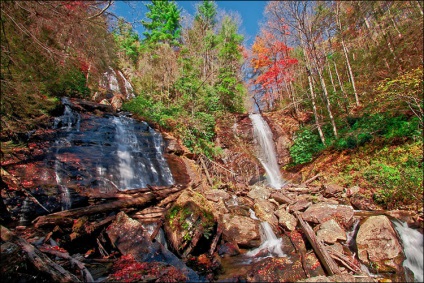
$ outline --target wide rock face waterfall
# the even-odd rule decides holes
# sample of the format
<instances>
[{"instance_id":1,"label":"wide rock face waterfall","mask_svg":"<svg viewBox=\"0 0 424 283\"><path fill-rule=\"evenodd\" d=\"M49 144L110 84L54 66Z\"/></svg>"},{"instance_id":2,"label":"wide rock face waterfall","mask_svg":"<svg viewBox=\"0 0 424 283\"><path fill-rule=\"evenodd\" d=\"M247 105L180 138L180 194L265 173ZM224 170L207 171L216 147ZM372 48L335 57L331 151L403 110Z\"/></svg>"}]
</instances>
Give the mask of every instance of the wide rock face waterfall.
<instances>
[{"instance_id":1,"label":"wide rock face waterfall","mask_svg":"<svg viewBox=\"0 0 424 283\"><path fill-rule=\"evenodd\" d=\"M68 189L75 188L89 188L98 189L102 192L142 188L148 185L157 186L168 186L175 183L168 165L163 156L164 143L161 134L156 132L146 122L139 122L123 115L106 114L102 117L85 114L79 114L71 109L71 105L67 100L63 100L65 107L64 115L56 119L55 126L58 130L56 140L50 150L50 154L47 162L54 164L57 182L61 190L63 208L67 209L71 207Z\"/></svg>"},{"instance_id":2,"label":"wide rock face waterfall","mask_svg":"<svg viewBox=\"0 0 424 283\"><path fill-rule=\"evenodd\" d=\"M257 152L257 156L264 168L266 172L266 177L268 182L271 187L278 189L282 187L285 183L281 175L279 167L277 162L276 155L275 145L272 136L272 132L268 125L264 120L260 114L250 114L249 117L251 119L253 126L254 138L257 143L258 147Z\"/></svg>"}]
</instances>

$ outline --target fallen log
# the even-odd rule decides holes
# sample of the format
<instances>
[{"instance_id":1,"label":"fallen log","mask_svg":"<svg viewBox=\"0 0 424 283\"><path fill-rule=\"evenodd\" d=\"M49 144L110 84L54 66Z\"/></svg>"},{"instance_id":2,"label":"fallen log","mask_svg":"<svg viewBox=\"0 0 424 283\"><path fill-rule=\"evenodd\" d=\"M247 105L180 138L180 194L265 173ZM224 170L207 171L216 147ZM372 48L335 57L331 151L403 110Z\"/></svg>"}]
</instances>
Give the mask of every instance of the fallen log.
<instances>
[{"instance_id":1,"label":"fallen log","mask_svg":"<svg viewBox=\"0 0 424 283\"><path fill-rule=\"evenodd\" d=\"M84 279L84 282L94 282L94 280L90 272L89 271L82 262L70 256L68 252L63 252L53 249L50 245L50 247L43 246L39 248L41 252L47 253L66 259L70 261L72 265L75 265L80 269L81 275Z\"/></svg>"},{"instance_id":2,"label":"fallen log","mask_svg":"<svg viewBox=\"0 0 424 283\"><path fill-rule=\"evenodd\" d=\"M355 262L354 261L343 254L335 250L330 248L326 248L327 251L331 257L335 260L336 260L347 268L355 273L357 273L361 271L361 269L359 265L355 264Z\"/></svg>"},{"instance_id":3,"label":"fallen log","mask_svg":"<svg viewBox=\"0 0 424 283\"><path fill-rule=\"evenodd\" d=\"M220 224L218 222L217 228L217 232L213 240L209 251L209 255L212 256L215 250L220 237L223 231L222 232L222 228Z\"/></svg>"},{"instance_id":4,"label":"fallen log","mask_svg":"<svg viewBox=\"0 0 424 283\"><path fill-rule=\"evenodd\" d=\"M118 209L130 207L137 206L145 205L153 201L156 197L151 193L146 193L138 197L126 199L122 199L107 203L85 207L72 209L58 212L38 217L34 220L32 222L36 228L46 225L53 225L63 224L64 221L72 223L72 219L82 217L80 216L87 215L105 212Z\"/></svg>"},{"instance_id":5,"label":"fallen log","mask_svg":"<svg viewBox=\"0 0 424 283\"><path fill-rule=\"evenodd\" d=\"M29 243L24 239L16 235L5 227L0 224L1 232L1 240L6 241L12 242L18 245L27 255L30 261L34 266L35 268L51 277L52 281L57 282L81 282L81 280L73 274L66 270L61 266L54 262L37 248Z\"/></svg>"},{"instance_id":6,"label":"fallen log","mask_svg":"<svg viewBox=\"0 0 424 283\"><path fill-rule=\"evenodd\" d=\"M301 184L301 186L302 186L306 185L310 183L322 175L319 173L318 174L310 178Z\"/></svg>"},{"instance_id":7,"label":"fallen log","mask_svg":"<svg viewBox=\"0 0 424 283\"><path fill-rule=\"evenodd\" d=\"M316 237L315 233L306 221L304 221L300 213L297 210L295 213L302 228L307 238L311 244L314 250L321 262L323 266L329 275L342 274L338 266L327 252L323 244Z\"/></svg>"}]
</instances>

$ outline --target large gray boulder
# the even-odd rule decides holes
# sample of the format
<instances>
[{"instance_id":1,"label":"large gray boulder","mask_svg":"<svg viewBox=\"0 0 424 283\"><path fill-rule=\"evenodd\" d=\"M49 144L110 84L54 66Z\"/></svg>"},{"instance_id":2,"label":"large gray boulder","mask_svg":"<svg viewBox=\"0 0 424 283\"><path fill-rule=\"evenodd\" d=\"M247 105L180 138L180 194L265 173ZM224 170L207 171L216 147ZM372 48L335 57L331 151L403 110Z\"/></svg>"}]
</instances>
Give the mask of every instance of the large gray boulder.
<instances>
[{"instance_id":1,"label":"large gray boulder","mask_svg":"<svg viewBox=\"0 0 424 283\"><path fill-rule=\"evenodd\" d=\"M389 219L383 215L373 216L366 219L359 229L356 238L356 242L358 250L358 256L361 262L368 266L373 272L390 272L402 270L402 263L405 258L396 233Z\"/></svg>"}]
</instances>

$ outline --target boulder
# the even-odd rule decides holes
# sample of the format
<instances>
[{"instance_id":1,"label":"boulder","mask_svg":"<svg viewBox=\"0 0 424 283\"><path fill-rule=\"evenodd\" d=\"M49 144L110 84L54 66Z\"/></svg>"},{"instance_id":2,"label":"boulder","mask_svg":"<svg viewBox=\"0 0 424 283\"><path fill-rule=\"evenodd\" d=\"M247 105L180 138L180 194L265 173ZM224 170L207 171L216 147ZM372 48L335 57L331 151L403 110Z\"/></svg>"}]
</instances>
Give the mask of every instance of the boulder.
<instances>
[{"instance_id":1,"label":"boulder","mask_svg":"<svg viewBox=\"0 0 424 283\"><path fill-rule=\"evenodd\" d=\"M265 187L263 187L255 186L248 194L247 196L253 199L267 199L269 198L271 194L271 190Z\"/></svg>"},{"instance_id":2,"label":"boulder","mask_svg":"<svg viewBox=\"0 0 424 283\"><path fill-rule=\"evenodd\" d=\"M319 229L317 232L317 238L321 239L325 242L331 244L332 244L338 241L336 240L341 240L345 241L347 240L346 233L333 218L321 224Z\"/></svg>"},{"instance_id":3,"label":"boulder","mask_svg":"<svg viewBox=\"0 0 424 283\"><path fill-rule=\"evenodd\" d=\"M402 263L405 258L396 233L389 219L383 215L373 216L366 219L364 223L361 224L356 237L356 242L358 250L358 256L361 262L368 266L373 272L387 272L400 271L401 269Z\"/></svg>"},{"instance_id":4,"label":"boulder","mask_svg":"<svg viewBox=\"0 0 424 283\"><path fill-rule=\"evenodd\" d=\"M278 220L276 216L275 217L274 212L276 208L275 204L272 203L266 200L261 199L257 199L255 204L254 205L254 211L256 215L260 220L268 222L270 224L274 231L276 231L278 226Z\"/></svg>"},{"instance_id":5,"label":"boulder","mask_svg":"<svg viewBox=\"0 0 424 283\"><path fill-rule=\"evenodd\" d=\"M324 187L324 191L323 195L326 197L333 197L339 195L343 193L344 189L342 186L335 184L325 184Z\"/></svg>"},{"instance_id":6,"label":"boulder","mask_svg":"<svg viewBox=\"0 0 424 283\"><path fill-rule=\"evenodd\" d=\"M219 256L224 257L235 256L240 254L240 251L238 246L237 243L231 242L227 242L222 244L217 247L217 251Z\"/></svg>"},{"instance_id":7,"label":"boulder","mask_svg":"<svg viewBox=\"0 0 424 283\"><path fill-rule=\"evenodd\" d=\"M190 189L185 189L165 215L164 228L170 247L178 254L182 256L186 248L194 248L201 237L209 240L214 228L215 224L214 212L212 207L205 197L198 193Z\"/></svg>"},{"instance_id":8,"label":"boulder","mask_svg":"<svg viewBox=\"0 0 424 283\"><path fill-rule=\"evenodd\" d=\"M284 228L289 230L292 231L296 228L297 222L297 218L295 217L284 209L285 208L279 208L275 213L278 219L278 223Z\"/></svg>"},{"instance_id":9,"label":"boulder","mask_svg":"<svg viewBox=\"0 0 424 283\"><path fill-rule=\"evenodd\" d=\"M217 189L211 189L213 190L206 191L204 194L206 198L207 199L214 202L218 202L221 198L223 200L227 200L231 197L230 196L226 191Z\"/></svg>"},{"instance_id":10,"label":"boulder","mask_svg":"<svg viewBox=\"0 0 424 283\"><path fill-rule=\"evenodd\" d=\"M346 228L350 227L353 222L354 211L351 206L343 205L338 205L326 203L317 203L319 204L314 204L308 207L308 208L302 215L303 219L309 222L318 224L323 223L331 219L335 219L339 224Z\"/></svg>"},{"instance_id":11,"label":"boulder","mask_svg":"<svg viewBox=\"0 0 424 283\"><path fill-rule=\"evenodd\" d=\"M295 199L293 199L279 191L278 191L271 193L270 197L280 204L291 204L295 202Z\"/></svg>"},{"instance_id":12,"label":"boulder","mask_svg":"<svg viewBox=\"0 0 424 283\"><path fill-rule=\"evenodd\" d=\"M259 227L260 221L253 219L249 217L237 215L225 214L222 218L222 237L225 241L238 243L236 244L242 248L249 248L258 247L261 242Z\"/></svg>"},{"instance_id":13,"label":"boulder","mask_svg":"<svg viewBox=\"0 0 424 283\"><path fill-rule=\"evenodd\" d=\"M307 208L313 203L305 199L302 199L293 204L289 206L289 211L292 212L305 210Z\"/></svg>"},{"instance_id":14,"label":"boulder","mask_svg":"<svg viewBox=\"0 0 424 283\"><path fill-rule=\"evenodd\" d=\"M113 246L114 246L124 255L130 255L138 262L162 262L173 266L180 270L191 280L197 281L199 278L195 272L189 268L177 257L157 241L153 242L151 241L146 229L144 229L141 223L129 217L123 212L118 213L114 222L107 227L106 232Z\"/></svg>"}]
</instances>

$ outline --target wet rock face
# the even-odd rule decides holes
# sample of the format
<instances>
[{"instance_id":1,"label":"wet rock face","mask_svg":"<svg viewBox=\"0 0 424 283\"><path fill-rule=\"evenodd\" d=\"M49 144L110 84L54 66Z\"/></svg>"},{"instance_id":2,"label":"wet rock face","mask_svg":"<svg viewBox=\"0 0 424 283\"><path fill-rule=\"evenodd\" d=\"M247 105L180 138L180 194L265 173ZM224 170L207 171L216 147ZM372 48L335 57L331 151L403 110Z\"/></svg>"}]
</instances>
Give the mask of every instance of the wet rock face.
<instances>
[{"instance_id":1,"label":"wet rock face","mask_svg":"<svg viewBox=\"0 0 424 283\"><path fill-rule=\"evenodd\" d=\"M385 272L400 271L403 260L405 259L402 248L390 221L386 216L382 215L378 216L369 217L360 227L356 238L356 242L358 249L358 258L371 269L377 272Z\"/></svg>"}]
</instances>

